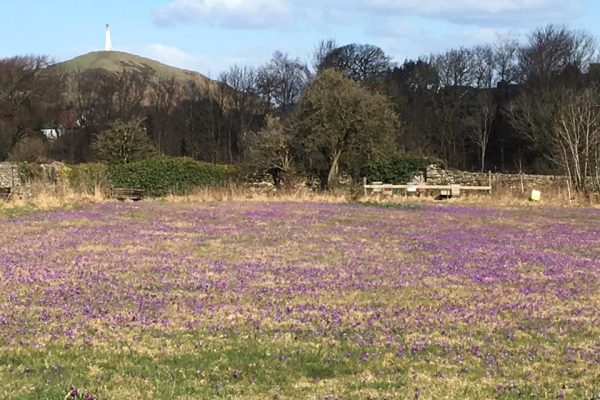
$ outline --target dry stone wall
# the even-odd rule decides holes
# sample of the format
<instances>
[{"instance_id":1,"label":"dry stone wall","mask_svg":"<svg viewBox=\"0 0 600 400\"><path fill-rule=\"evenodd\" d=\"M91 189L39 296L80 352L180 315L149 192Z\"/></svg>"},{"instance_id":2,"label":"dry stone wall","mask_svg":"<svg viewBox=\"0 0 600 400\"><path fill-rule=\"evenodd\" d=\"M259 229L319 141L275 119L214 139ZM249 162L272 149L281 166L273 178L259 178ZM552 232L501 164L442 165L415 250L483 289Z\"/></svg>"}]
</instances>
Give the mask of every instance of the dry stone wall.
<instances>
[{"instance_id":1,"label":"dry stone wall","mask_svg":"<svg viewBox=\"0 0 600 400\"><path fill-rule=\"evenodd\" d=\"M492 187L528 192L534 189L542 190L566 188L566 176L544 175L512 174L498 173L491 174ZM426 177L426 183L432 185L444 185L457 184L469 186L488 186L490 177L488 173L479 173L451 170L447 170L435 165L432 165L427 168Z\"/></svg>"},{"instance_id":2,"label":"dry stone wall","mask_svg":"<svg viewBox=\"0 0 600 400\"><path fill-rule=\"evenodd\" d=\"M18 167L16 163L1 162L0 165L0 188L14 187L20 185L20 180L18 174Z\"/></svg>"},{"instance_id":3,"label":"dry stone wall","mask_svg":"<svg viewBox=\"0 0 600 400\"><path fill-rule=\"evenodd\" d=\"M63 165L59 163L43 164L21 164L10 162L0 162L0 188L7 188L27 186L27 182L31 183L32 181L48 183L58 183L60 174L58 173L63 167Z\"/></svg>"}]
</instances>

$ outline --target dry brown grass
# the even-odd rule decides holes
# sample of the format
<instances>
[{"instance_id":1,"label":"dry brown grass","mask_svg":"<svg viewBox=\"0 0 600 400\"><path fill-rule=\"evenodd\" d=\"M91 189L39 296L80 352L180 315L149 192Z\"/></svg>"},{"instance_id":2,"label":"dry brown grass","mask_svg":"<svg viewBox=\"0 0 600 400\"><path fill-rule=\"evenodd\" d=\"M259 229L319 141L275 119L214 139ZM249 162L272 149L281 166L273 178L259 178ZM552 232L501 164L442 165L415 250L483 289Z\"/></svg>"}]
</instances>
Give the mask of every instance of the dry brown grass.
<instances>
[{"instance_id":1,"label":"dry brown grass","mask_svg":"<svg viewBox=\"0 0 600 400\"><path fill-rule=\"evenodd\" d=\"M285 201L308 202L333 202L366 201L378 203L427 203L438 202L434 196L412 196L380 194L363 196L362 191L352 192L346 190L341 190L329 192L315 192L307 188L282 190L277 192L254 191L247 187L241 186L231 186L226 188L206 188L200 189L196 192L186 196L168 196L160 201L179 202L243 201ZM523 193L518 189L498 187L494 189L493 194L483 193L466 193L460 197L443 200L443 202L458 204L471 204L497 206L524 207L554 206L559 207L600 207L600 202L587 196L581 195L573 196L569 202L566 189L556 188L543 188L542 193L542 200L538 202L533 202L529 200L530 193Z\"/></svg>"},{"instance_id":2,"label":"dry brown grass","mask_svg":"<svg viewBox=\"0 0 600 400\"><path fill-rule=\"evenodd\" d=\"M367 199L374 202L394 202L421 203L442 202L456 204L467 204L484 205L504 207L537 207L542 206L565 207L600 207L600 201L584 195L575 195L569 200L565 190L550 189L542 190L542 197L541 201L537 202L530 201L529 197L530 193L521 193L521 191L508 188L495 188L491 194L482 192L480 193L473 192L467 193L463 192L461 197L450 198L439 201L433 196L413 196L396 195L392 196L383 194L375 195L363 196L362 199Z\"/></svg>"},{"instance_id":3,"label":"dry brown grass","mask_svg":"<svg viewBox=\"0 0 600 400\"><path fill-rule=\"evenodd\" d=\"M488 203L496 205L519 206L527 206L548 205L553 206L576 207L596 206L599 204L585 194L572 193L569 199L567 187L555 186L551 186L538 188L541 192L541 202L533 202L529 200L531 194L531 190L522 191L516 188L497 186L494 189L492 194L480 194L468 196L465 200L468 201L472 197L472 201L479 203Z\"/></svg>"},{"instance_id":4,"label":"dry brown grass","mask_svg":"<svg viewBox=\"0 0 600 400\"><path fill-rule=\"evenodd\" d=\"M24 208L30 208L42 210L49 210L59 208L67 207L79 204L102 202L106 200L100 187L96 189L94 194L74 192L69 186L58 184L35 183L26 187L16 189L8 200L4 201L0 201L0 211Z\"/></svg>"},{"instance_id":5,"label":"dry brown grass","mask_svg":"<svg viewBox=\"0 0 600 400\"><path fill-rule=\"evenodd\" d=\"M173 202L200 202L223 201L286 201L309 202L346 202L353 199L352 194L347 191L315 192L307 188L284 189L279 191L274 191L256 190L247 186L231 185L231 186L219 188L202 188L188 195L168 195L165 200Z\"/></svg>"},{"instance_id":6,"label":"dry brown grass","mask_svg":"<svg viewBox=\"0 0 600 400\"><path fill-rule=\"evenodd\" d=\"M144 201L162 201L180 203L227 201L252 201L321 202L342 203L352 201L367 201L377 203L428 203L437 202L434 196L412 196L380 194L363 196L362 191L352 192L345 190L326 192L315 192L305 187L273 191L257 190L244 186L232 186L217 188L202 188L188 195L171 195L158 199L149 199ZM443 200L443 202L453 204L466 204L515 207L532 207L547 206L570 207L600 207L600 198L594 198L580 195L569 200L565 189L558 188L547 188L542 191L542 202L529 202L528 194L512 188L497 187L491 195L487 193L476 194L470 193L457 198ZM0 211L22 208L30 208L44 210L68 207L89 203L95 203L109 201L117 201L107 198L101 188L96 188L94 193L78 193L64 185L34 184L25 191L16 194L9 201L0 201Z\"/></svg>"}]
</instances>

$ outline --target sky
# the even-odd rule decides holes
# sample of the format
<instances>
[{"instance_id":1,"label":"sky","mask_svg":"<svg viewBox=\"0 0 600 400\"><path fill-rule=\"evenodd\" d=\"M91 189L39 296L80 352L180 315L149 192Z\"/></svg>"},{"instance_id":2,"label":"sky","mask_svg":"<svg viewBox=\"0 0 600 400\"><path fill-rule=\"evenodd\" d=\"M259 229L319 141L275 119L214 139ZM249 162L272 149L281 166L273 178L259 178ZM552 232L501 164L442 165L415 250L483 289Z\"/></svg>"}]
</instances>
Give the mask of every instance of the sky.
<instances>
[{"instance_id":1,"label":"sky","mask_svg":"<svg viewBox=\"0 0 600 400\"><path fill-rule=\"evenodd\" d=\"M532 29L551 23L564 24L574 29L585 29L600 40L600 0L77 0L0 0L0 12L4 17L0 26L0 58L23 54L44 54L59 62L88 52L104 49L104 25L111 24L113 49L149 57L170 65L197 71L214 78L234 64L258 66L269 60L274 51L278 50L308 62L315 46L320 40L333 38L340 45L351 43L367 43L379 46L397 62L455 47L494 42L498 37L513 36L525 38Z\"/></svg>"}]
</instances>

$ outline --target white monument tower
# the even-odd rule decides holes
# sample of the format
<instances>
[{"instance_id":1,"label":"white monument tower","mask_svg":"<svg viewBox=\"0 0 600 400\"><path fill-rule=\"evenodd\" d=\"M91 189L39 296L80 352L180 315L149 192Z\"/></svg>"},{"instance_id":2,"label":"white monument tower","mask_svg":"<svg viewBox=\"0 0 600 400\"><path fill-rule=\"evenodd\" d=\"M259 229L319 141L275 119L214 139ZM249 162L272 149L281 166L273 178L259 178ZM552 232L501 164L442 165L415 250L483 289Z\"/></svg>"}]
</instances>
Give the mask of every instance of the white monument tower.
<instances>
[{"instance_id":1,"label":"white monument tower","mask_svg":"<svg viewBox=\"0 0 600 400\"><path fill-rule=\"evenodd\" d=\"M106 24L105 33L105 51L113 51L111 39L111 33L109 24Z\"/></svg>"}]
</instances>

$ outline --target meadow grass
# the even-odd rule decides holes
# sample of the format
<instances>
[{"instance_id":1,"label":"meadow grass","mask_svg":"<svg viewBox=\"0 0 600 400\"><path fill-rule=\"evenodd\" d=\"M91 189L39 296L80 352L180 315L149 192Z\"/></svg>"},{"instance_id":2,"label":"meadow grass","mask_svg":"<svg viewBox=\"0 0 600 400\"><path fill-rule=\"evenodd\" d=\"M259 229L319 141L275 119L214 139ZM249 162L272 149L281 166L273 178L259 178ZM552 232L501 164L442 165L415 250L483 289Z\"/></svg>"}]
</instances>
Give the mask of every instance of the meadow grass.
<instances>
[{"instance_id":1,"label":"meadow grass","mask_svg":"<svg viewBox=\"0 0 600 400\"><path fill-rule=\"evenodd\" d=\"M279 399L597 399L600 395L600 246L600 213L593 209L553 208L499 208L453 204L367 204L309 201L194 201L190 200L87 204L82 207L1 215L0 263L0 399L148 399L196 399L200 398Z\"/></svg>"}]
</instances>

